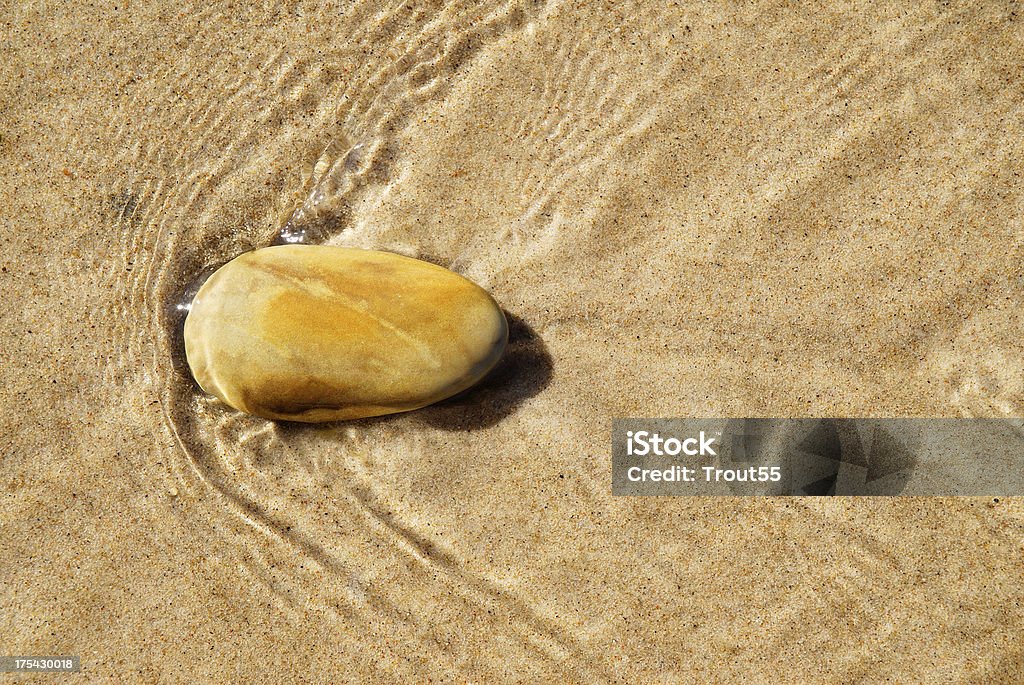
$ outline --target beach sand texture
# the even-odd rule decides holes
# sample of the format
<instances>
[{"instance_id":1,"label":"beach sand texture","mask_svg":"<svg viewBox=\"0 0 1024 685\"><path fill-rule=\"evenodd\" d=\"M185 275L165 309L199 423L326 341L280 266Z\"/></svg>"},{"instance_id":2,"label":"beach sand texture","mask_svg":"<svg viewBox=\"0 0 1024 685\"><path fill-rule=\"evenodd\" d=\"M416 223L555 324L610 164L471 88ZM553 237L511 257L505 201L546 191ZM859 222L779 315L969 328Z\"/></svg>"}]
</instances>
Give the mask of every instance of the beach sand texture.
<instances>
[{"instance_id":1,"label":"beach sand texture","mask_svg":"<svg viewBox=\"0 0 1024 685\"><path fill-rule=\"evenodd\" d=\"M15 2L0 2L0 264L5 303L0 307L0 654L81 654L84 682L1024 683L1024 511L1018 499L611 498L611 419L630 416L1024 416L1024 223L1024 8L1013 2L832 3L498 2ZM479 389L415 413L325 426L277 424L236 413L198 392L182 359L180 307L203 274L245 251L273 243L284 229L313 243L388 250L442 264L486 287L510 316L509 357Z\"/></svg>"}]
</instances>

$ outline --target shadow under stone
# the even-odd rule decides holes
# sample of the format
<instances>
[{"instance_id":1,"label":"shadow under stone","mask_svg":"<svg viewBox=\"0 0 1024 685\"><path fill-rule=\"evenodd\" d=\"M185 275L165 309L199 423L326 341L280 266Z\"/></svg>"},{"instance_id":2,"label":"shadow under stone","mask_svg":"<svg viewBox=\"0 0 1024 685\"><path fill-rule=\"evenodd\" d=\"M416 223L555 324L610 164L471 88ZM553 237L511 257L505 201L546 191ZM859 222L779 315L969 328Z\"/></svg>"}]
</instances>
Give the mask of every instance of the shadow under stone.
<instances>
[{"instance_id":1,"label":"shadow under stone","mask_svg":"<svg viewBox=\"0 0 1024 685\"><path fill-rule=\"evenodd\" d=\"M551 381L553 369L552 358L540 336L521 318L505 312L509 327L509 337L506 352L493 370L476 385L452 397L414 412L418 421L436 428L453 431L467 431L490 427L511 415L526 400L539 394Z\"/></svg>"}]
</instances>

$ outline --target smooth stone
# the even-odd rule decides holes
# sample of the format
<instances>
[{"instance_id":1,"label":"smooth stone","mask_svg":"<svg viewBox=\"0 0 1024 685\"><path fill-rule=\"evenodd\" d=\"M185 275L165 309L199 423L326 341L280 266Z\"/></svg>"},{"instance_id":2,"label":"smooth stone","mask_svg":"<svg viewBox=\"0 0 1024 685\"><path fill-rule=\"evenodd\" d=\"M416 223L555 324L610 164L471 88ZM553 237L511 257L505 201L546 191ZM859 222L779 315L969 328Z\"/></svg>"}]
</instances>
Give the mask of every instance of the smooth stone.
<instances>
[{"instance_id":1,"label":"smooth stone","mask_svg":"<svg viewBox=\"0 0 1024 685\"><path fill-rule=\"evenodd\" d=\"M325 246L283 245L247 252L218 269L197 292L185 321L184 336L188 365L201 388L237 410L269 419L316 422L363 418L417 409L456 394L480 380L499 360L507 342L507 323L501 309L486 291L463 277L434 264L386 252Z\"/></svg>"}]
</instances>

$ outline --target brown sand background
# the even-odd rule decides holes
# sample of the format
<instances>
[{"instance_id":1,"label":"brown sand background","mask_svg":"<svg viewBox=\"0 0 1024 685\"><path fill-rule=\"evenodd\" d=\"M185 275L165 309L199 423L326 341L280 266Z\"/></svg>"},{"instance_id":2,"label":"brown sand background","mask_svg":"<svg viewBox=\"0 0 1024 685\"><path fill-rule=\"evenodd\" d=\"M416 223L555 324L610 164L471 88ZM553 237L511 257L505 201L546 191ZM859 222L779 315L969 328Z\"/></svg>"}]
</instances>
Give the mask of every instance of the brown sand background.
<instances>
[{"instance_id":1,"label":"brown sand background","mask_svg":"<svg viewBox=\"0 0 1024 685\"><path fill-rule=\"evenodd\" d=\"M610 421L616 416L1022 416L1024 408L1021 296L1024 285L1024 9L1014 2L793 5L788 3L475 3L7 2L0 3L0 263L5 303L0 308L0 654L81 654L86 682L1024 683L1024 514L1018 499L613 499L610 495ZM411 415L321 427L277 425L235 414L196 393L181 365L175 305L202 269L269 242L312 192L296 220L313 241L393 250L447 265L486 286L516 319L509 362L474 395Z\"/></svg>"}]
</instances>

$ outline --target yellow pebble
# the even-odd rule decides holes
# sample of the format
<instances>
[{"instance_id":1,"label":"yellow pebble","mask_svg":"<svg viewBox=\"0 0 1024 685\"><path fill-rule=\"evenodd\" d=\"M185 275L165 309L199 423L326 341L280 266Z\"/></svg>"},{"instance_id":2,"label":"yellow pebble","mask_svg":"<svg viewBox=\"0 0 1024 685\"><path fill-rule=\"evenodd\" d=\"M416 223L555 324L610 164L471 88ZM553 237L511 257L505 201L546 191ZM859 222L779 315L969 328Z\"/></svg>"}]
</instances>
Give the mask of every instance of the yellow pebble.
<instances>
[{"instance_id":1,"label":"yellow pebble","mask_svg":"<svg viewBox=\"0 0 1024 685\"><path fill-rule=\"evenodd\" d=\"M286 245L261 249L241 255L216 271L196 294L184 326L186 354L191 371L201 387L235 409L270 419L315 422L362 418L412 410L454 395L477 382L497 363L507 342L507 324L501 309L484 289L443 267L392 253L326 246Z\"/></svg>"}]
</instances>

